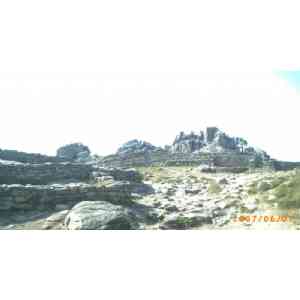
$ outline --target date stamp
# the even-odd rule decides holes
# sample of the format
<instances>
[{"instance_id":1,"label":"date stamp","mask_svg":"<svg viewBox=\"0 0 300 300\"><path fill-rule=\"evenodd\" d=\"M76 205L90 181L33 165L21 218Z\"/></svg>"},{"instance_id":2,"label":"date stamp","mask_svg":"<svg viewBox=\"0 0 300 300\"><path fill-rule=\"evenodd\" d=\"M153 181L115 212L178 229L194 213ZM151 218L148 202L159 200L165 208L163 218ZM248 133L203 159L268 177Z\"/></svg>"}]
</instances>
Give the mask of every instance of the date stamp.
<instances>
[{"instance_id":1,"label":"date stamp","mask_svg":"<svg viewBox=\"0 0 300 300\"><path fill-rule=\"evenodd\" d=\"M288 222L290 221L290 217L286 215L241 215L234 219L234 222L244 222L248 223L263 222Z\"/></svg>"}]
</instances>

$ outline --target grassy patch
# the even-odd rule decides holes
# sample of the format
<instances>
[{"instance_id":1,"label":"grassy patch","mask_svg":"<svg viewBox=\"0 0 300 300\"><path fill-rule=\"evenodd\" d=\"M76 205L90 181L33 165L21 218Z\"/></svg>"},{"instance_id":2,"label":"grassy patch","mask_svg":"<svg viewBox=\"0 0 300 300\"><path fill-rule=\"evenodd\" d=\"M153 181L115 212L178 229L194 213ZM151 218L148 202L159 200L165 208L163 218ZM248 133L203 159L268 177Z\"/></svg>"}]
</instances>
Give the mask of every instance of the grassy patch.
<instances>
[{"instance_id":1,"label":"grassy patch","mask_svg":"<svg viewBox=\"0 0 300 300\"><path fill-rule=\"evenodd\" d=\"M274 192L275 199L271 201L277 202L280 208L288 209L291 208L300 208L300 171L296 171L293 176L288 177L280 179L280 183L275 187Z\"/></svg>"},{"instance_id":2,"label":"grassy patch","mask_svg":"<svg viewBox=\"0 0 300 300\"><path fill-rule=\"evenodd\" d=\"M222 190L221 186L214 180L211 180L209 183L208 189L208 193L211 194L219 194Z\"/></svg>"},{"instance_id":3,"label":"grassy patch","mask_svg":"<svg viewBox=\"0 0 300 300\"><path fill-rule=\"evenodd\" d=\"M140 167L136 169L143 175L145 180L150 180L155 183L167 183L178 184L182 183L182 181L184 177L183 175L186 168L180 167L162 167L154 166L150 167Z\"/></svg>"},{"instance_id":4,"label":"grassy patch","mask_svg":"<svg viewBox=\"0 0 300 300\"><path fill-rule=\"evenodd\" d=\"M270 183L273 189L277 187L286 181L287 179L286 177L280 176L281 177L276 177L276 178L270 181Z\"/></svg>"},{"instance_id":5,"label":"grassy patch","mask_svg":"<svg viewBox=\"0 0 300 300\"><path fill-rule=\"evenodd\" d=\"M266 191L274 189L283 183L287 180L287 177L281 176L273 178L267 178L268 180L266 183L262 182L259 185L260 181L257 180L250 184L248 189L248 193L251 195L257 195L255 194L266 192Z\"/></svg>"},{"instance_id":6,"label":"grassy patch","mask_svg":"<svg viewBox=\"0 0 300 300\"><path fill-rule=\"evenodd\" d=\"M254 195L258 193L257 184L257 182L254 182L249 185L248 193L252 195Z\"/></svg>"},{"instance_id":7,"label":"grassy patch","mask_svg":"<svg viewBox=\"0 0 300 300\"><path fill-rule=\"evenodd\" d=\"M178 217L176 220L178 226L182 227L183 228L187 228L192 226L193 224L193 223L192 219L185 217Z\"/></svg>"}]
</instances>

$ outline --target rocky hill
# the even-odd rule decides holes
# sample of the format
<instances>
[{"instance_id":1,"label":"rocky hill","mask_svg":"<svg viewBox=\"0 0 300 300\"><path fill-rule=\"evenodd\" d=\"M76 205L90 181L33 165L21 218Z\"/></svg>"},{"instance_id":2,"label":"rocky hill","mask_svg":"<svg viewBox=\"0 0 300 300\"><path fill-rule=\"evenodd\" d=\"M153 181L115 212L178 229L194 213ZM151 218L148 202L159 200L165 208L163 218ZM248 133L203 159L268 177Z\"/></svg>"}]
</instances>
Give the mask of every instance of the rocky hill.
<instances>
[{"instance_id":1,"label":"rocky hill","mask_svg":"<svg viewBox=\"0 0 300 300\"><path fill-rule=\"evenodd\" d=\"M267 153L261 150L256 149L248 145L247 141L243 138L231 137L215 127L209 127L204 131L200 131L197 135L193 132L189 134L182 132L176 137L172 145L168 145L163 149L152 145L146 142L141 142L134 140L127 143L118 150L117 153L103 158L100 163L104 166L125 167L148 166L173 166L186 165L197 166L201 165L205 166L214 167L217 171L220 167L222 171L226 170L231 171L235 170L240 171L251 168L264 167L274 167L273 161Z\"/></svg>"},{"instance_id":2,"label":"rocky hill","mask_svg":"<svg viewBox=\"0 0 300 300\"><path fill-rule=\"evenodd\" d=\"M217 128L211 126L204 131L188 134L180 133L171 144L162 149L144 141L132 140L120 147L116 154L101 158L92 154L88 147L80 143L70 144L59 148L56 157L8 150L0 150L0 228L5 229L171 229L228 228L249 226L248 222L239 224L233 222L242 214L264 213L265 208L275 213L278 205L283 208L290 207L297 210L300 206L299 189L300 176L298 171L288 171L300 166L299 163L285 162L274 160L265 152L249 146L246 140L229 136ZM277 170L284 170L284 172L273 172Z\"/></svg>"},{"instance_id":3,"label":"rocky hill","mask_svg":"<svg viewBox=\"0 0 300 300\"><path fill-rule=\"evenodd\" d=\"M248 146L248 142L242 138L233 138L229 136L216 127L209 127L204 131L200 131L198 135L193 132L186 134L182 131L176 138L170 149L170 151L174 153L178 152L189 153L199 152L216 153L225 152L250 153L254 153L255 151L253 148Z\"/></svg>"}]
</instances>

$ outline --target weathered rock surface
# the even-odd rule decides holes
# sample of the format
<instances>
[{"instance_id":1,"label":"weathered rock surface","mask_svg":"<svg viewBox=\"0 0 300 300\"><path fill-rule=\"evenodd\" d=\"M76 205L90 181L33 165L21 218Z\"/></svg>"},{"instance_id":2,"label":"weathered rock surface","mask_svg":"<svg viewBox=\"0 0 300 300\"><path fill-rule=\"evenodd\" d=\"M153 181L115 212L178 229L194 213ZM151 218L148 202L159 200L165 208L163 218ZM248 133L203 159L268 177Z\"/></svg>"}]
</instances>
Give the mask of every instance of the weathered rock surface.
<instances>
[{"instance_id":1,"label":"weathered rock surface","mask_svg":"<svg viewBox=\"0 0 300 300\"><path fill-rule=\"evenodd\" d=\"M29 153L21 152L13 150L4 150L0 149L0 158L1 160L18 162L25 163L40 164L48 162L57 163L66 161L66 159L55 156L50 156L39 154L33 153Z\"/></svg>"},{"instance_id":2,"label":"weathered rock surface","mask_svg":"<svg viewBox=\"0 0 300 300\"><path fill-rule=\"evenodd\" d=\"M216 127L208 127L205 131L201 131L197 134L193 132L189 134L181 132L176 138L174 142L171 146L166 145L164 149L152 145L146 142L135 140L130 141L120 148L116 154L104 157L99 161L103 166L124 167L149 166L186 166L207 165L209 168L214 167L223 168L220 172L242 172L250 168L273 167L273 163L267 153L249 146L246 140L242 138L231 137Z\"/></svg>"},{"instance_id":3,"label":"weathered rock surface","mask_svg":"<svg viewBox=\"0 0 300 300\"><path fill-rule=\"evenodd\" d=\"M240 153L254 153L255 151L253 148L249 147L247 141L241 138L234 138L229 136L216 127L207 127L205 133L202 130L198 135L193 132L189 134L182 132L177 136L171 148L171 152L179 152L188 153L200 151L203 152L210 152L214 153L230 151L234 151Z\"/></svg>"},{"instance_id":4,"label":"weathered rock surface","mask_svg":"<svg viewBox=\"0 0 300 300\"><path fill-rule=\"evenodd\" d=\"M21 185L17 184L7 185L0 185L0 210L10 211L21 210L36 210L55 209L59 205L65 205L70 208L81 201L96 201L100 200L118 204L129 204L132 197L132 193L151 193L153 189L142 183L133 183L125 181L114 181L104 185L79 183L44 185Z\"/></svg>"},{"instance_id":5,"label":"weathered rock surface","mask_svg":"<svg viewBox=\"0 0 300 300\"><path fill-rule=\"evenodd\" d=\"M212 224L212 218L209 214L205 213L201 214L196 214L192 216L173 216L168 219L160 225L160 229L190 229L194 227L198 227L205 224Z\"/></svg>"},{"instance_id":6,"label":"weathered rock surface","mask_svg":"<svg viewBox=\"0 0 300 300\"><path fill-rule=\"evenodd\" d=\"M110 179L94 186L86 184L43 186L28 186L12 185L0 186L1 192L11 192L8 194L0 194L2 206L0 213L0 228L9 229L132 229L198 229L255 228L258 224L238 221L239 216L261 214L261 200L257 200L257 194L252 194L251 187L257 187L259 183L271 182L277 176L275 172L263 172L235 174L204 174L197 168L190 168L161 167L144 169L144 175L147 179L146 183L128 182L124 185L122 181L116 182L111 175ZM153 190L150 194L134 194L136 186L152 186ZM262 192L264 196L272 195L273 187L269 190ZM41 190L39 196L35 193L30 197L31 189ZM40 200L47 195L50 199ZM13 199L14 207L10 207ZM50 186L53 190L51 195ZM282 225L276 224L277 228ZM274 212L269 214L278 214Z\"/></svg>"},{"instance_id":7,"label":"weathered rock surface","mask_svg":"<svg viewBox=\"0 0 300 300\"><path fill-rule=\"evenodd\" d=\"M149 143L145 141L140 141L136 139L129 141L124 144L118 149L117 154L124 154L122 155L129 153L136 153L152 151L159 149L160 148L156 147Z\"/></svg>"},{"instance_id":8,"label":"weathered rock surface","mask_svg":"<svg viewBox=\"0 0 300 300\"><path fill-rule=\"evenodd\" d=\"M53 214L47 218L42 226L42 229L64 229L64 222L66 217L69 212L68 210L63 210Z\"/></svg>"},{"instance_id":9,"label":"weathered rock surface","mask_svg":"<svg viewBox=\"0 0 300 300\"><path fill-rule=\"evenodd\" d=\"M63 163L52 163L34 164L0 160L0 211L4 211L8 214L18 211L37 211L68 210L81 201L105 201L116 204L128 205L133 198L133 194L140 198L141 195L153 193L152 187L143 183L141 174L133 169L99 168L96 164L74 163L69 162ZM81 146L78 147L82 150Z\"/></svg>"},{"instance_id":10,"label":"weathered rock surface","mask_svg":"<svg viewBox=\"0 0 300 300\"><path fill-rule=\"evenodd\" d=\"M177 229L220 228L233 225L233 221L239 213L257 213L260 203L249 191L262 193L269 199L273 188L272 177L268 178L259 172L255 174L255 168L293 168L295 164L273 161L265 152L249 147L244 139L230 137L215 127L208 127L205 132L187 134L181 133L176 138L172 146L168 146L163 149L143 141L133 140L120 147L117 154L104 157L91 157L89 148L81 144L72 144L60 148L57 153L57 158L11 151L0 151L0 228L20 229L24 228L35 229ZM134 166L142 166L139 173L136 169L123 169Z\"/></svg>"},{"instance_id":11,"label":"weathered rock surface","mask_svg":"<svg viewBox=\"0 0 300 300\"><path fill-rule=\"evenodd\" d=\"M181 132L176 138L170 150L172 152L192 153L203 148L205 144L204 139L204 133L202 132L201 131L199 135L197 135L193 132L189 134L184 134L184 132Z\"/></svg>"},{"instance_id":12,"label":"weathered rock surface","mask_svg":"<svg viewBox=\"0 0 300 300\"><path fill-rule=\"evenodd\" d=\"M141 173L138 172L134 169L125 169L107 168L99 167L94 171L93 176L96 178L106 178L111 177L115 180L124 181L138 182L142 182L143 177L142 177Z\"/></svg>"},{"instance_id":13,"label":"weathered rock surface","mask_svg":"<svg viewBox=\"0 0 300 300\"><path fill-rule=\"evenodd\" d=\"M83 162L89 159L90 157L90 149L86 146L80 143L75 143L67 145L60 147L57 151L57 157L71 161L79 161Z\"/></svg>"},{"instance_id":14,"label":"weathered rock surface","mask_svg":"<svg viewBox=\"0 0 300 300\"><path fill-rule=\"evenodd\" d=\"M37 185L61 182L70 182L87 181L92 179L93 168L91 165L81 164L65 163L61 163L27 164L11 162L0 161L0 184L37 184Z\"/></svg>"},{"instance_id":15,"label":"weathered rock surface","mask_svg":"<svg viewBox=\"0 0 300 300\"><path fill-rule=\"evenodd\" d=\"M88 202L90 201L83 201L75 206L69 213L66 217L65 222L64 222L67 229L74 230L94 230L98 229L115 230L123 230L138 229L139 225L136 217L131 210L127 208L102 201Z\"/></svg>"}]
</instances>

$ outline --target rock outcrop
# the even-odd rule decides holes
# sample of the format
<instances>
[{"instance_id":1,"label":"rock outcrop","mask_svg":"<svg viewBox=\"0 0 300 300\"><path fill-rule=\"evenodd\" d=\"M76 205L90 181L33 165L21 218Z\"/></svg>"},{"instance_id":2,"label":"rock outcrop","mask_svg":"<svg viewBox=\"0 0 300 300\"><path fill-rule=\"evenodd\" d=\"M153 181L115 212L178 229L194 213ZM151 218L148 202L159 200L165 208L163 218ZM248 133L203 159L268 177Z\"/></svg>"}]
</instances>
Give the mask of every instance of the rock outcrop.
<instances>
[{"instance_id":1,"label":"rock outcrop","mask_svg":"<svg viewBox=\"0 0 300 300\"><path fill-rule=\"evenodd\" d=\"M156 147L149 143L145 141L140 141L136 139L133 140L129 141L124 144L118 149L117 154L118 154L122 155L130 153L142 153L150 151L154 151L160 148Z\"/></svg>"},{"instance_id":2,"label":"rock outcrop","mask_svg":"<svg viewBox=\"0 0 300 300\"><path fill-rule=\"evenodd\" d=\"M57 151L57 157L63 159L70 161L74 161L83 162L88 161L91 153L89 148L86 146L80 143L74 143L72 144L66 145L62 147L60 147Z\"/></svg>"},{"instance_id":3,"label":"rock outcrop","mask_svg":"<svg viewBox=\"0 0 300 300\"><path fill-rule=\"evenodd\" d=\"M196 135L193 131L189 134L184 134L184 132L180 132L180 133L176 138L173 144L170 149L171 152L191 153L199 150L204 147L205 143L204 142L204 135L201 131L199 135Z\"/></svg>"},{"instance_id":4,"label":"rock outcrop","mask_svg":"<svg viewBox=\"0 0 300 300\"><path fill-rule=\"evenodd\" d=\"M209 152L216 153L229 151L233 151L242 153L247 152L249 153L254 151L254 149L246 146L248 145L247 141L241 138L234 138L229 136L225 133L220 130L216 127L208 127L205 132L201 131L198 135L193 132L189 134L182 132L177 136L170 150L174 153L179 152L187 153L198 152Z\"/></svg>"},{"instance_id":5,"label":"rock outcrop","mask_svg":"<svg viewBox=\"0 0 300 300\"><path fill-rule=\"evenodd\" d=\"M249 168L272 167L272 161L266 152L250 147L245 139L241 138L231 137L216 127L208 127L205 131L201 131L197 134L193 132L189 134L181 132L175 139L174 143L170 146L166 146L163 148L156 147L146 142L140 142L136 140L127 143L119 149L116 154L103 157L99 162L104 166L122 167L151 166L183 166L187 165L194 166L207 166L208 168L215 167L221 172L242 172Z\"/></svg>"},{"instance_id":6,"label":"rock outcrop","mask_svg":"<svg viewBox=\"0 0 300 300\"><path fill-rule=\"evenodd\" d=\"M83 201L75 206L66 217L64 222L67 229L74 230L130 230L139 228L139 224L135 215L130 209L123 206L118 205L114 205L110 203L102 201L97 201L93 202L87 201Z\"/></svg>"}]
</instances>

